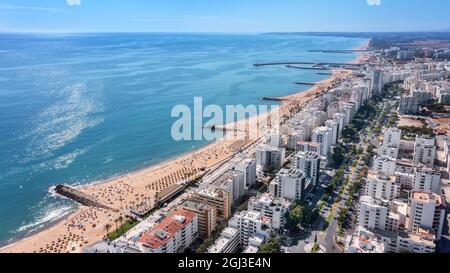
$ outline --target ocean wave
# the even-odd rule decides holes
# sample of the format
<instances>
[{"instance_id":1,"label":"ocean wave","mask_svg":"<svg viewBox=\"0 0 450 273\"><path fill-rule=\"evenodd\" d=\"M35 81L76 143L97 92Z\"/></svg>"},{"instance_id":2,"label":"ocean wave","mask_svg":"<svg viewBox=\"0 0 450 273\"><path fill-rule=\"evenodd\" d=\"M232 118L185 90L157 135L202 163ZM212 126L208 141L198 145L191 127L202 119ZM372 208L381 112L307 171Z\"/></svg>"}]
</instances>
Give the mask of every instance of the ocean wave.
<instances>
[{"instance_id":1,"label":"ocean wave","mask_svg":"<svg viewBox=\"0 0 450 273\"><path fill-rule=\"evenodd\" d=\"M47 224L55 222L61 219L68 214L73 211L74 207L69 205L45 205L46 209L33 220L28 223L25 223L12 233L29 233L34 232L45 227Z\"/></svg>"}]
</instances>

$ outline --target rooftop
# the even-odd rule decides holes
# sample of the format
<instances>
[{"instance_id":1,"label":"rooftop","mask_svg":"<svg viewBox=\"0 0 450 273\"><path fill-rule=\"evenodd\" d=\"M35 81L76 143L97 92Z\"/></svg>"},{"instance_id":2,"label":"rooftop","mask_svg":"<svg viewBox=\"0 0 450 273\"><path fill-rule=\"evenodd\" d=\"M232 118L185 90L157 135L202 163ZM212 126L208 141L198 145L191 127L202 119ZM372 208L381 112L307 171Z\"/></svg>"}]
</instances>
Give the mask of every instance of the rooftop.
<instances>
[{"instance_id":1,"label":"rooftop","mask_svg":"<svg viewBox=\"0 0 450 273\"><path fill-rule=\"evenodd\" d=\"M160 247L168 242L173 238L176 233L184 228L192 222L197 215L193 213L182 209L175 211L168 216L160 223L139 238L138 242L150 248L156 249Z\"/></svg>"},{"instance_id":2,"label":"rooftop","mask_svg":"<svg viewBox=\"0 0 450 273\"><path fill-rule=\"evenodd\" d=\"M445 201L442 196L439 195L434 193L424 192L413 192L412 197L412 198L418 202L425 203L434 203L438 205L446 206L445 203Z\"/></svg>"}]
</instances>

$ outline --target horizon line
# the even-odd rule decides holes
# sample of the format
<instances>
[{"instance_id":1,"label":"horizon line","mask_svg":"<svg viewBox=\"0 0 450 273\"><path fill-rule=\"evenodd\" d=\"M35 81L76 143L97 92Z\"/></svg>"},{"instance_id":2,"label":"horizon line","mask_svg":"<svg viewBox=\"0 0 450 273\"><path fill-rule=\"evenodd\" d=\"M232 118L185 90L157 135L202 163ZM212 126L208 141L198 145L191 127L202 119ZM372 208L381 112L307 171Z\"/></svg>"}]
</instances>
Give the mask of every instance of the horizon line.
<instances>
[{"instance_id":1,"label":"horizon line","mask_svg":"<svg viewBox=\"0 0 450 273\"><path fill-rule=\"evenodd\" d=\"M138 34L342 34L346 33L351 34L378 34L393 33L397 34L402 33L412 33L410 34L419 33L450 33L450 30L430 31L421 30L419 31L269 31L265 32L257 31L214 31L150 31L10 31L0 30L0 34L125 34L129 33Z\"/></svg>"}]
</instances>

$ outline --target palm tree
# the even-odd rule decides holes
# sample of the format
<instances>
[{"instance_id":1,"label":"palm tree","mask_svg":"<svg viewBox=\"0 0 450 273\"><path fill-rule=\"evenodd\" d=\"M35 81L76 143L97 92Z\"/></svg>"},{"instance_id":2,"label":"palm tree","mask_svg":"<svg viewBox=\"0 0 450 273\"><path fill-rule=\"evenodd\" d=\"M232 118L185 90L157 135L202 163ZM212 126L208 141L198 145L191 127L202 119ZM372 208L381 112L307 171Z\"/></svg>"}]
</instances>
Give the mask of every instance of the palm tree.
<instances>
[{"instance_id":1,"label":"palm tree","mask_svg":"<svg viewBox=\"0 0 450 273\"><path fill-rule=\"evenodd\" d=\"M106 235L106 239L108 239L109 231L109 230L111 227L111 226L108 222L106 225L105 223Z\"/></svg>"},{"instance_id":2,"label":"palm tree","mask_svg":"<svg viewBox=\"0 0 450 273\"><path fill-rule=\"evenodd\" d=\"M124 217L121 215L118 217L118 221L120 221L121 225L122 235L124 233L123 224Z\"/></svg>"},{"instance_id":3,"label":"palm tree","mask_svg":"<svg viewBox=\"0 0 450 273\"><path fill-rule=\"evenodd\" d=\"M115 221L114 219L114 222L116 227L116 231L118 234L119 230L118 225L117 226L118 220L117 218Z\"/></svg>"}]
</instances>

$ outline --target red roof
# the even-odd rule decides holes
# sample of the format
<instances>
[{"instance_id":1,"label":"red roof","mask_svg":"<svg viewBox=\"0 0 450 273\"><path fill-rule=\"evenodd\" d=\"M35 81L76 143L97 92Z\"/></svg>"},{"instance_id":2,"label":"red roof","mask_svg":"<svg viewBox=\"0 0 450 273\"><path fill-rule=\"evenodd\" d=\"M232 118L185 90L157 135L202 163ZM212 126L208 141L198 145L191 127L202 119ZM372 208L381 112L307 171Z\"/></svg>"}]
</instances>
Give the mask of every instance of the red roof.
<instances>
[{"instance_id":1,"label":"red roof","mask_svg":"<svg viewBox=\"0 0 450 273\"><path fill-rule=\"evenodd\" d=\"M195 213L182 209L178 209L180 210L175 211L168 216L160 223L156 226L140 237L139 242L150 248L157 249L171 240L177 232L183 229L192 222L196 215Z\"/></svg>"}]
</instances>

